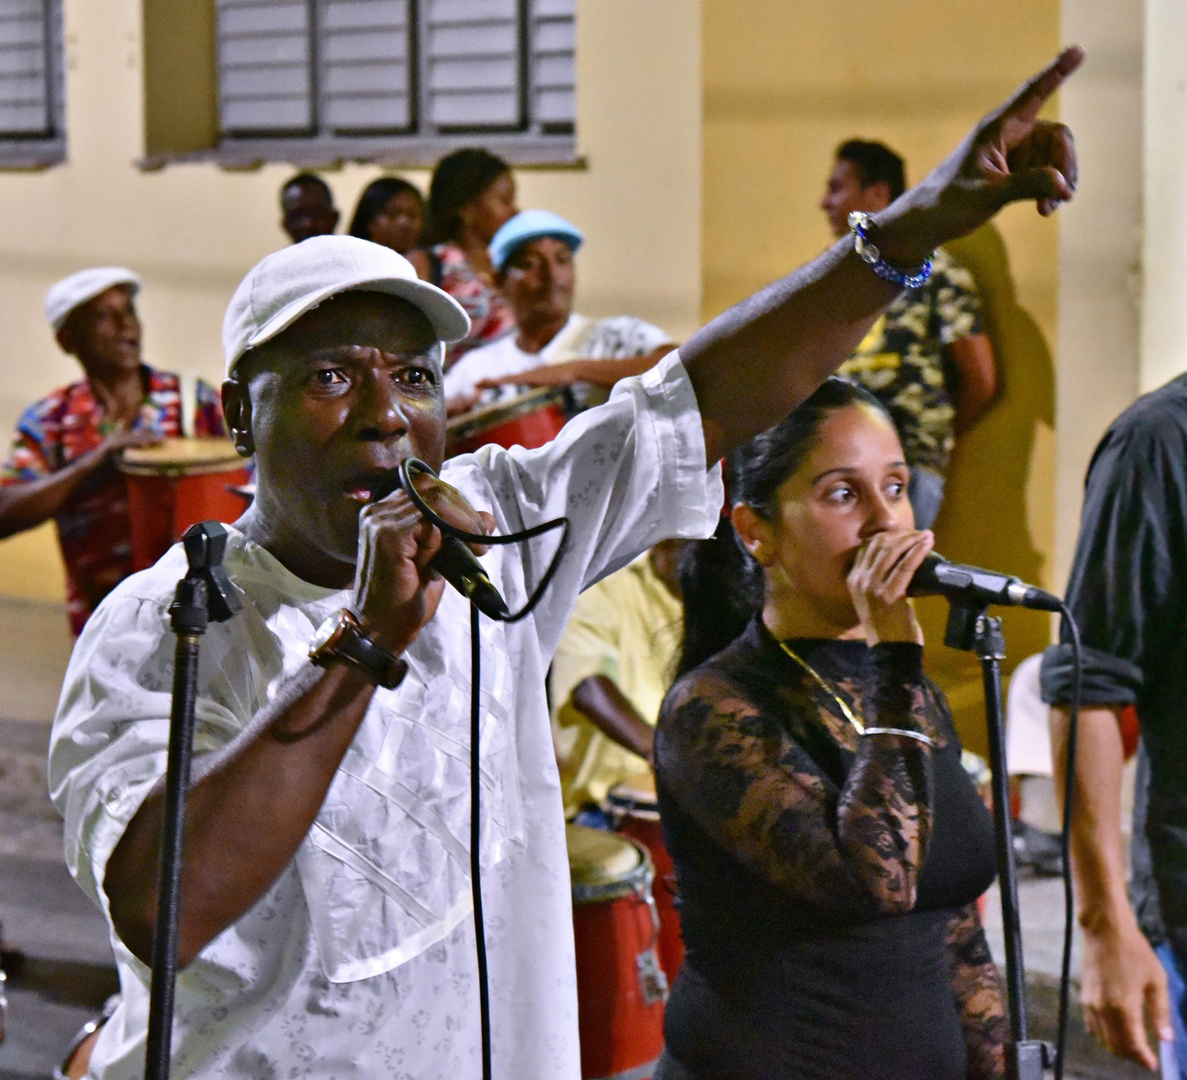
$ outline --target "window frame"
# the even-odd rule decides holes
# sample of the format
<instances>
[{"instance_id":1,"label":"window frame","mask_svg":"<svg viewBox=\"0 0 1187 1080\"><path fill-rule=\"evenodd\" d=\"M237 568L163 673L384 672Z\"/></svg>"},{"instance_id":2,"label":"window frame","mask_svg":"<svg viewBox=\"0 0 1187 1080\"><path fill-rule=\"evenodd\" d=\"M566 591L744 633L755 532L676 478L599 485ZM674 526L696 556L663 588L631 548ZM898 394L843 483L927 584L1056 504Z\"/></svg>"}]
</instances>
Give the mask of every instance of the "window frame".
<instances>
[{"instance_id":1,"label":"window frame","mask_svg":"<svg viewBox=\"0 0 1187 1080\"><path fill-rule=\"evenodd\" d=\"M524 129L488 128L417 130L408 133L340 134L318 131L308 135L262 134L226 135L217 122L213 147L184 155L149 156L142 164L149 168L180 160L213 160L230 169L250 169L268 162L282 161L303 168L331 168L347 161L406 168L430 167L448 152L463 146L481 145L519 167L585 167L577 152L576 119L567 131L549 132L531 113L535 88L531 78L532 52L530 41L538 0L519 0L519 58ZM427 9L427 0L411 0L409 6L412 40L411 113L414 124L420 126L428 96L423 43L427 32L420 21ZM319 33L322 25L315 0L309 0L311 33ZM214 62L215 108L217 116L219 68L216 49ZM315 40L312 52L316 56L321 42ZM209 0L215 20L214 0Z\"/></svg>"},{"instance_id":2,"label":"window frame","mask_svg":"<svg viewBox=\"0 0 1187 1080\"><path fill-rule=\"evenodd\" d=\"M0 170L36 170L63 163L66 159L64 26L63 21L63 0L40 0L44 7L46 26L46 88L49 104L50 132L29 135L0 131Z\"/></svg>"}]
</instances>

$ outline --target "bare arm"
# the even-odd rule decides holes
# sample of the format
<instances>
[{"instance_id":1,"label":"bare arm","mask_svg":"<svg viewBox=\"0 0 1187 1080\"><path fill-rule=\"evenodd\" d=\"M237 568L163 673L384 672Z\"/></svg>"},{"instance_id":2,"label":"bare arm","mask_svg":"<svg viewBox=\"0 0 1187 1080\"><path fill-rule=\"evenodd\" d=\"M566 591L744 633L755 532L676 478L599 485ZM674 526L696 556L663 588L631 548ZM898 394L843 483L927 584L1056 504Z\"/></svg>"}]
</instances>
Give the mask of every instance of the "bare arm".
<instances>
[{"instance_id":1,"label":"bare arm","mask_svg":"<svg viewBox=\"0 0 1187 1080\"><path fill-rule=\"evenodd\" d=\"M1081 992L1087 1027L1111 1053L1136 1061L1151 1070L1158 1068L1158 1058L1146 1035L1147 1018L1163 1040L1172 1038L1165 972L1138 926L1128 900L1121 834L1121 785L1123 754L1118 705L1083 708L1079 717L1071 854L1079 921L1084 935ZM1050 713L1057 792L1065 791L1068 712L1055 706Z\"/></svg>"},{"instance_id":2,"label":"bare arm","mask_svg":"<svg viewBox=\"0 0 1187 1080\"><path fill-rule=\"evenodd\" d=\"M571 695L572 704L610 739L650 762L652 758L654 732L614 682L604 674L584 678L574 689Z\"/></svg>"},{"instance_id":3,"label":"bare arm","mask_svg":"<svg viewBox=\"0 0 1187 1080\"><path fill-rule=\"evenodd\" d=\"M997 370L992 343L986 334L976 334L954 341L946 350L947 358L956 372L957 380L954 404L955 408L955 433L959 435L970 429L985 412L998 394Z\"/></svg>"},{"instance_id":4,"label":"bare arm","mask_svg":"<svg viewBox=\"0 0 1187 1080\"><path fill-rule=\"evenodd\" d=\"M0 487L0 539L35 527L59 513L69 498L87 478L109 465L112 455L127 446L148 445L161 441L151 430L117 431L109 436L97 447L65 467L36 480Z\"/></svg>"},{"instance_id":5,"label":"bare arm","mask_svg":"<svg viewBox=\"0 0 1187 1080\"><path fill-rule=\"evenodd\" d=\"M879 312L892 301L898 290L878 277L855 253L851 239L844 238L811 263L724 313L692 337L680 351L700 405L709 462L782 419L826 378L859 342ZM1036 199L1040 213L1047 214L1073 195L1077 166L1069 130L1037 119L1039 110L1083 58L1082 50L1072 47L981 123L929 177L875 217L871 238L891 265L915 268L940 244L972 231L1012 200Z\"/></svg>"},{"instance_id":6,"label":"bare arm","mask_svg":"<svg viewBox=\"0 0 1187 1080\"><path fill-rule=\"evenodd\" d=\"M363 718L374 691L373 680L344 662L333 662L325 668L304 665L231 745L198 761L188 798L182 874L178 961L184 967L213 938L253 906L287 866L316 818L337 768ZM370 638L398 657L434 614L444 583L428 566L440 545L440 533L423 520L402 491L363 511L357 577L352 605ZM136 956L148 963L157 912L157 871L163 812L163 785L158 785L134 816L108 862L104 883L117 933ZM467 531L486 531L487 520L436 501L436 510Z\"/></svg>"},{"instance_id":7,"label":"bare arm","mask_svg":"<svg viewBox=\"0 0 1187 1080\"><path fill-rule=\"evenodd\" d=\"M674 342L641 356L618 359L595 359L581 358L555 364L545 364L524 372L481 380L475 385L478 390L510 384L534 387L547 386L568 386L578 382L586 382L607 389L611 388L622 379L641 374L655 365L663 357L678 347Z\"/></svg>"}]
</instances>

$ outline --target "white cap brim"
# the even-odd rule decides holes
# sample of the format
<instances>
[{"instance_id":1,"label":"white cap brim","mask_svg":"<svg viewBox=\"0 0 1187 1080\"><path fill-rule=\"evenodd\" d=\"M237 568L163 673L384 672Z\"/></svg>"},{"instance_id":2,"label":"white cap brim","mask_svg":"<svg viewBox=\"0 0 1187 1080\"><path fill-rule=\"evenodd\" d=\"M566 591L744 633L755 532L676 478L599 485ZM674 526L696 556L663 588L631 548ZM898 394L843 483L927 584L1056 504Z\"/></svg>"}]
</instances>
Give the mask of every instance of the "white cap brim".
<instances>
[{"instance_id":1,"label":"white cap brim","mask_svg":"<svg viewBox=\"0 0 1187 1080\"><path fill-rule=\"evenodd\" d=\"M244 351L262 344L278 335L302 316L333 296L350 291L378 292L399 297L413 303L428 319L437 337L447 344L461 340L467 336L470 328L470 320L462 307L448 294L427 282L395 278L365 278L356 282L331 285L287 305L266 322L247 341Z\"/></svg>"},{"instance_id":2,"label":"white cap brim","mask_svg":"<svg viewBox=\"0 0 1187 1080\"><path fill-rule=\"evenodd\" d=\"M59 331L74 310L115 286L127 286L135 294L141 288L141 279L135 272L123 267L99 267L80 271L56 282L47 292L45 300L45 310L47 319L55 334Z\"/></svg>"},{"instance_id":3,"label":"white cap brim","mask_svg":"<svg viewBox=\"0 0 1187 1080\"><path fill-rule=\"evenodd\" d=\"M424 314L440 342L453 343L468 336L471 320L458 302L440 288L419 279L409 261L390 249L352 236L317 236L267 256L242 280L227 310L222 333L228 376L246 352L272 339L329 298L350 291L369 291L395 296L409 302Z\"/></svg>"}]
</instances>

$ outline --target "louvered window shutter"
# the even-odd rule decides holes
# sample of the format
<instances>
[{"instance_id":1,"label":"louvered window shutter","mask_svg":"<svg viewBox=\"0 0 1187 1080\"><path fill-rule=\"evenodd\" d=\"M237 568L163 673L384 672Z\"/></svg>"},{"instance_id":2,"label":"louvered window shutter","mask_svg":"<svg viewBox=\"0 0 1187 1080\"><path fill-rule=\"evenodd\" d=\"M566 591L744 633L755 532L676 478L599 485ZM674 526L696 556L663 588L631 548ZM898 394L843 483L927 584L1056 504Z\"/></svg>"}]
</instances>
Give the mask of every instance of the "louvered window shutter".
<instances>
[{"instance_id":1,"label":"louvered window shutter","mask_svg":"<svg viewBox=\"0 0 1187 1080\"><path fill-rule=\"evenodd\" d=\"M521 16L519 0L423 0L420 6L423 22L425 104L429 125L439 130L517 129L523 124L523 76L521 60Z\"/></svg>"},{"instance_id":2,"label":"louvered window shutter","mask_svg":"<svg viewBox=\"0 0 1187 1080\"><path fill-rule=\"evenodd\" d=\"M220 127L227 134L299 134L311 132L314 127L311 6L309 0L217 0Z\"/></svg>"},{"instance_id":3,"label":"louvered window shutter","mask_svg":"<svg viewBox=\"0 0 1187 1080\"><path fill-rule=\"evenodd\" d=\"M534 0L530 41L531 51L532 117L545 131L572 132L575 122L575 0Z\"/></svg>"},{"instance_id":4,"label":"louvered window shutter","mask_svg":"<svg viewBox=\"0 0 1187 1080\"><path fill-rule=\"evenodd\" d=\"M0 0L0 136L11 138L49 137L53 132L54 111L52 98L53 66L50 61L50 12L47 0Z\"/></svg>"},{"instance_id":5,"label":"louvered window shutter","mask_svg":"<svg viewBox=\"0 0 1187 1080\"><path fill-rule=\"evenodd\" d=\"M336 132L398 131L410 128L413 121L409 0L323 0L320 46L322 125Z\"/></svg>"}]
</instances>

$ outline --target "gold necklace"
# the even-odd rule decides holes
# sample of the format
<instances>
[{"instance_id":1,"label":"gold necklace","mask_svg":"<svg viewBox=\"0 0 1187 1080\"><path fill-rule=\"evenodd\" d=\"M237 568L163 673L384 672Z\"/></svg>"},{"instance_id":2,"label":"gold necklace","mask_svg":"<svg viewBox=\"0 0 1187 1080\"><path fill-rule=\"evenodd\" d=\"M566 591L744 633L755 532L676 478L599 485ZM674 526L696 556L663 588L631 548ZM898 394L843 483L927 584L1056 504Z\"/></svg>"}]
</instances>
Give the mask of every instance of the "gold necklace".
<instances>
[{"instance_id":1,"label":"gold necklace","mask_svg":"<svg viewBox=\"0 0 1187 1080\"><path fill-rule=\"evenodd\" d=\"M835 700L843 715L856 730L860 734L864 735L865 727L863 723L836 691L819 673L784 642L780 639L779 644L783 651L805 670L821 689Z\"/></svg>"}]
</instances>

